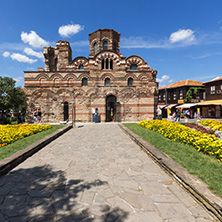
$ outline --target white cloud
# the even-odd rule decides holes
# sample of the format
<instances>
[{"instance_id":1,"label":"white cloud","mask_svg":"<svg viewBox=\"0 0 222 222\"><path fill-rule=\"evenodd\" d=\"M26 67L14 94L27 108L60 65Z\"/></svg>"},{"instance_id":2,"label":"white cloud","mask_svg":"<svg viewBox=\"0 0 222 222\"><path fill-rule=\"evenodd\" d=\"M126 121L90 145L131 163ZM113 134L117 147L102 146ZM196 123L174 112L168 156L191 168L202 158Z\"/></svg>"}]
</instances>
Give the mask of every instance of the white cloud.
<instances>
[{"instance_id":1,"label":"white cloud","mask_svg":"<svg viewBox=\"0 0 222 222\"><path fill-rule=\"evenodd\" d=\"M24 43L28 43L30 45L34 47L39 48L49 45L49 42L46 41L39 36L38 35L35 31L31 31L29 34L25 32L22 32L21 34L21 38Z\"/></svg>"},{"instance_id":2,"label":"white cloud","mask_svg":"<svg viewBox=\"0 0 222 222\"><path fill-rule=\"evenodd\" d=\"M10 55L10 53L6 51L2 54L4 57L9 57Z\"/></svg>"},{"instance_id":3,"label":"white cloud","mask_svg":"<svg viewBox=\"0 0 222 222\"><path fill-rule=\"evenodd\" d=\"M35 68L31 67L27 67L26 70L33 71L35 71Z\"/></svg>"},{"instance_id":4,"label":"white cloud","mask_svg":"<svg viewBox=\"0 0 222 222\"><path fill-rule=\"evenodd\" d=\"M1 43L0 46L0 50L4 51L7 50L15 50L20 51L24 49L25 44L23 43L10 43L4 42L6 43Z\"/></svg>"},{"instance_id":5,"label":"white cloud","mask_svg":"<svg viewBox=\"0 0 222 222\"><path fill-rule=\"evenodd\" d=\"M190 29L179 29L179 30L171 34L169 39L171 43L182 42L189 43L195 41L195 38L194 31L193 31Z\"/></svg>"},{"instance_id":6,"label":"white cloud","mask_svg":"<svg viewBox=\"0 0 222 222\"><path fill-rule=\"evenodd\" d=\"M166 39L158 40L145 37L143 37L137 36L139 37L134 37L124 38L124 36L121 40L121 47L124 48L158 48L171 48L169 41Z\"/></svg>"},{"instance_id":7,"label":"white cloud","mask_svg":"<svg viewBox=\"0 0 222 222\"><path fill-rule=\"evenodd\" d=\"M211 79L214 80L215 80L222 77L222 76L216 76L218 77Z\"/></svg>"},{"instance_id":8,"label":"white cloud","mask_svg":"<svg viewBox=\"0 0 222 222\"><path fill-rule=\"evenodd\" d=\"M156 81L160 83L161 83L169 79L170 77L168 75L164 75L160 78L162 79L157 78Z\"/></svg>"},{"instance_id":9,"label":"white cloud","mask_svg":"<svg viewBox=\"0 0 222 222\"><path fill-rule=\"evenodd\" d=\"M38 61L37 60L37 59L34 60L27 57L27 56L17 53L13 53L10 57L14 60L17 60L18 62L22 62L31 64Z\"/></svg>"},{"instance_id":10,"label":"white cloud","mask_svg":"<svg viewBox=\"0 0 222 222\"><path fill-rule=\"evenodd\" d=\"M162 49L167 49L174 48L185 47L192 44L197 44L197 41L194 41L189 42L188 39L183 41L177 42L177 44L174 44L176 43L169 41L171 40L167 38L159 39L156 38L154 39L147 37L143 37L137 36L139 37L134 37L124 38L124 36L121 40L121 44L122 48L142 48L151 49L155 48ZM190 37L189 41L191 39ZM193 39L195 40L195 38Z\"/></svg>"},{"instance_id":11,"label":"white cloud","mask_svg":"<svg viewBox=\"0 0 222 222\"><path fill-rule=\"evenodd\" d=\"M16 78L12 78L18 83L19 83L23 81L23 77L18 77Z\"/></svg>"},{"instance_id":12,"label":"white cloud","mask_svg":"<svg viewBox=\"0 0 222 222\"><path fill-rule=\"evenodd\" d=\"M208 57L222 55L222 52L208 53L210 52L204 52L203 54L196 56L192 54L193 55L187 55L186 57L196 60L199 59L203 59Z\"/></svg>"},{"instance_id":13,"label":"white cloud","mask_svg":"<svg viewBox=\"0 0 222 222\"><path fill-rule=\"evenodd\" d=\"M87 40L81 40L83 41L71 42L70 41L70 45L76 47L82 47L89 46L89 41Z\"/></svg>"},{"instance_id":14,"label":"white cloud","mask_svg":"<svg viewBox=\"0 0 222 222\"><path fill-rule=\"evenodd\" d=\"M85 28L83 27L85 26L82 26L78 24L71 24L69 25L64 25L59 28L58 33L63 37L71 37L71 36L76 34Z\"/></svg>"},{"instance_id":15,"label":"white cloud","mask_svg":"<svg viewBox=\"0 0 222 222\"><path fill-rule=\"evenodd\" d=\"M28 54L26 55L34 56L38 58L43 59L44 57L43 58L43 53L41 52L37 52L33 50L30 48L25 48L24 51L24 53Z\"/></svg>"},{"instance_id":16,"label":"white cloud","mask_svg":"<svg viewBox=\"0 0 222 222\"><path fill-rule=\"evenodd\" d=\"M193 76L193 80L202 81L210 81L213 79L211 78L216 78L216 76L214 75L202 75L196 76L196 74L194 78Z\"/></svg>"},{"instance_id":17,"label":"white cloud","mask_svg":"<svg viewBox=\"0 0 222 222\"><path fill-rule=\"evenodd\" d=\"M172 79L167 82L171 83L173 82L173 79Z\"/></svg>"}]
</instances>

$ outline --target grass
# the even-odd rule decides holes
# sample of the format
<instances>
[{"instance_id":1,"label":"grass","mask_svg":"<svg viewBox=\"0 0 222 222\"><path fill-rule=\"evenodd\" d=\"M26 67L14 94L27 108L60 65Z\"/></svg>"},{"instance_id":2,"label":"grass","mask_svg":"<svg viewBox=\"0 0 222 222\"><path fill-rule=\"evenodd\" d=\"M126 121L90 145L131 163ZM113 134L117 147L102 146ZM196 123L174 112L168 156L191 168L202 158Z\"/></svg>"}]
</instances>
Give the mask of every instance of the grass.
<instances>
[{"instance_id":1,"label":"grass","mask_svg":"<svg viewBox=\"0 0 222 222\"><path fill-rule=\"evenodd\" d=\"M169 156L178 163L182 166L187 169L189 173L198 176L201 180L205 182L212 191L219 196L222 197L222 162L220 162L215 158L199 152L192 146L188 145L181 144L177 142L172 141L166 138L162 135L153 131L145 129L137 124L132 124L123 124L127 127L132 131Z\"/></svg>"},{"instance_id":2,"label":"grass","mask_svg":"<svg viewBox=\"0 0 222 222\"><path fill-rule=\"evenodd\" d=\"M32 135L28 137L26 137L13 143L0 148L0 160L1 160L17 152L18 151L23 149L35 142L40 140L47 136L64 127L63 125L53 125L52 128L45 131L40 132L36 134Z\"/></svg>"}]
</instances>

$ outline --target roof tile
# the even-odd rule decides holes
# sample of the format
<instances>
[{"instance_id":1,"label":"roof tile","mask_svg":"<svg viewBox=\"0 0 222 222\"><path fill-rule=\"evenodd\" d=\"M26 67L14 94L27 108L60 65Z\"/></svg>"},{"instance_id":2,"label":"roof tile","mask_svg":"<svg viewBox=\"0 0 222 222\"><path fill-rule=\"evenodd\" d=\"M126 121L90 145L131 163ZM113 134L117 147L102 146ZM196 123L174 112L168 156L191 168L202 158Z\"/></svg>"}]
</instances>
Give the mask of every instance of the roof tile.
<instances>
[{"instance_id":1,"label":"roof tile","mask_svg":"<svg viewBox=\"0 0 222 222\"><path fill-rule=\"evenodd\" d=\"M159 90L164 89L171 88L175 88L185 86L203 86L203 82L191 80L182 80L184 81L179 81L175 83L171 84L170 85L159 88Z\"/></svg>"}]
</instances>

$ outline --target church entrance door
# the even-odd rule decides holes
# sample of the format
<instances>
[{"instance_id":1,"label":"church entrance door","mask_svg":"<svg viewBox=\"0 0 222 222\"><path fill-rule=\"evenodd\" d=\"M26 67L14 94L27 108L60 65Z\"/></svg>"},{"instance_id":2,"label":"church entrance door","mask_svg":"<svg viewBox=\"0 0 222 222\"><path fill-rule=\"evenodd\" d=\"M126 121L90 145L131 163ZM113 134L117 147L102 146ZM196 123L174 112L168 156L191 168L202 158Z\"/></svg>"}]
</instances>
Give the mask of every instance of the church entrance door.
<instances>
[{"instance_id":1,"label":"church entrance door","mask_svg":"<svg viewBox=\"0 0 222 222\"><path fill-rule=\"evenodd\" d=\"M64 102L64 107L63 105L64 110L63 111L64 117L64 121L67 121L69 118L69 106L68 102Z\"/></svg>"},{"instance_id":2,"label":"church entrance door","mask_svg":"<svg viewBox=\"0 0 222 222\"><path fill-rule=\"evenodd\" d=\"M110 95L106 97L106 122L108 122L115 121L116 115L116 96L112 95Z\"/></svg>"}]
</instances>

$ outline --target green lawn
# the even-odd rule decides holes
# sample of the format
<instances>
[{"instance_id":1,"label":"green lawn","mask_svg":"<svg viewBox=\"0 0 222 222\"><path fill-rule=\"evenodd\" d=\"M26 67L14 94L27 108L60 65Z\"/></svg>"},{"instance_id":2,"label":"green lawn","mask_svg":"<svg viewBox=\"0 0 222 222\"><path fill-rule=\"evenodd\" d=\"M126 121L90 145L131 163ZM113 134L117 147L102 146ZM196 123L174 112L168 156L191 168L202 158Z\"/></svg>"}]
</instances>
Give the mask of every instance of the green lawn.
<instances>
[{"instance_id":1,"label":"green lawn","mask_svg":"<svg viewBox=\"0 0 222 222\"><path fill-rule=\"evenodd\" d=\"M1 160L11 155L16 152L25 148L35 142L53 133L59 129L63 128L65 126L63 125L53 125L52 128L45 131L40 132L36 134L32 135L28 137L26 137L11 144L4 146L0 148L0 160Z\"/></svg>"},{"instance_id":2,"label":"green lawn","mask_svg":"<svg viewBox=\"0 0 222 222\"><path fill-rule=\"evenodd\" d=\"M199 152L193 147L189 145L184 145L177 142L171 141L166 138L160 134L150 130L148 130L134 123L132 124L123 124L127 127L132 131L169 156L177 162L182 166L187 169L189 173L197 176L208 185L211 190L216 194L222 198L222 162L218 162L216 158L209 156Z\"/></svg>"}]
</instances>

